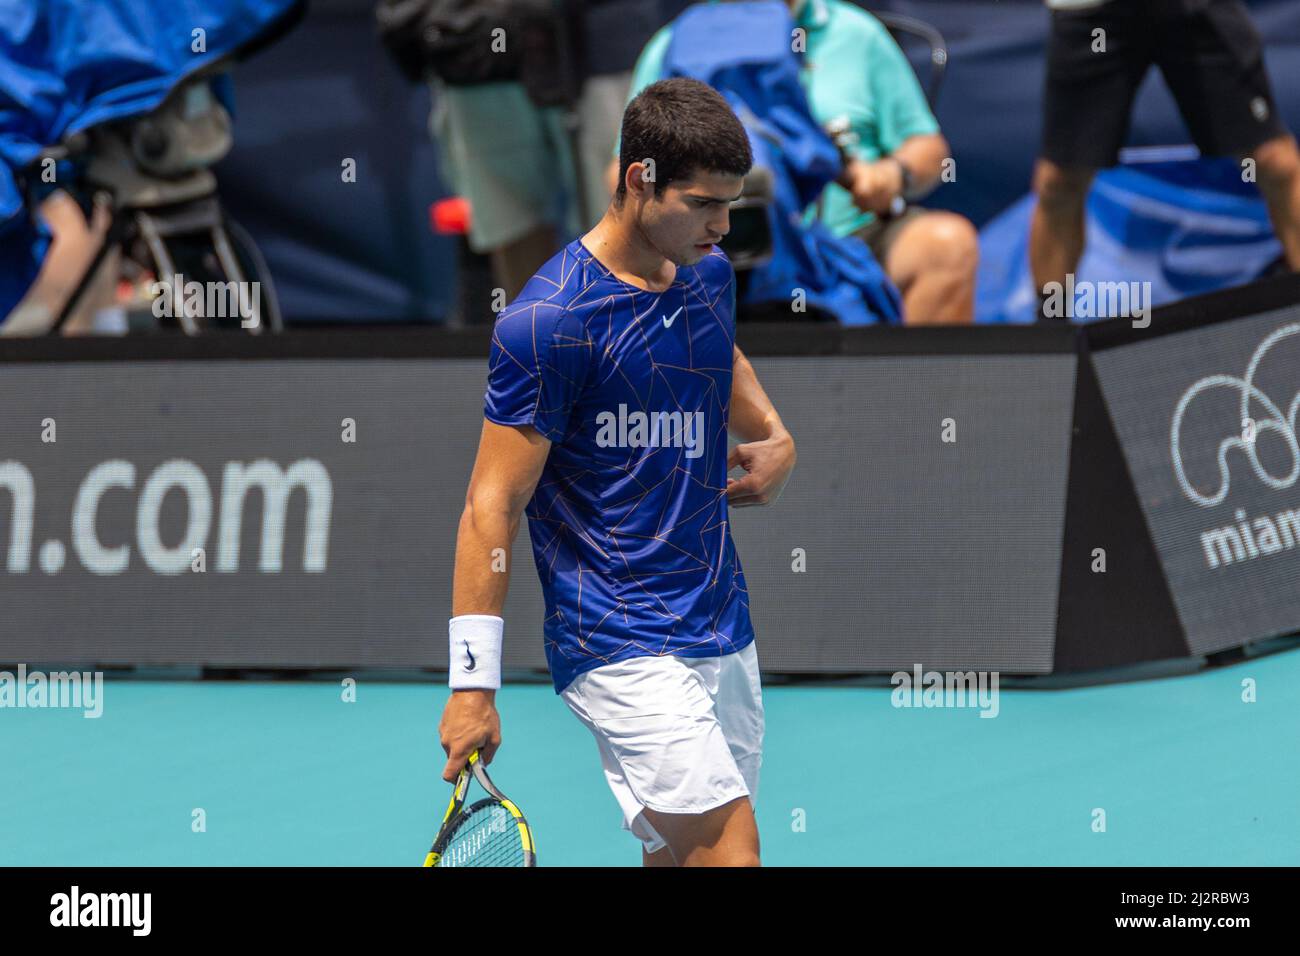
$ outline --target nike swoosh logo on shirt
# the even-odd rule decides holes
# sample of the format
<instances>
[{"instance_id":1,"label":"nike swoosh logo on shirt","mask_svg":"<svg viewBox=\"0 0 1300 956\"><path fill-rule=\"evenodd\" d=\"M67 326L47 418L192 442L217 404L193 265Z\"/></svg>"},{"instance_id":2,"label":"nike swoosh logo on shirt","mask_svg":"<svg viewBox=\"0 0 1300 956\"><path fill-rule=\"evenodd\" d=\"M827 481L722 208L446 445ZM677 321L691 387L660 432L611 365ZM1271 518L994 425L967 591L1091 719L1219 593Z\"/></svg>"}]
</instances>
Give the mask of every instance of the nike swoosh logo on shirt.
<instances>
[{"instance_id":1,"label":"nike swoosh logo on shirt","mask_svg":"<svg viewBox=\"0 0 1300 956\"><path fill-rule=\"evenodd\" d=\"M663 323L665 328L670 328L677 316L685 306L677 308L679 309L675 312L674 312L671 318L663 317Z\"/></svg>"}]
</instances>

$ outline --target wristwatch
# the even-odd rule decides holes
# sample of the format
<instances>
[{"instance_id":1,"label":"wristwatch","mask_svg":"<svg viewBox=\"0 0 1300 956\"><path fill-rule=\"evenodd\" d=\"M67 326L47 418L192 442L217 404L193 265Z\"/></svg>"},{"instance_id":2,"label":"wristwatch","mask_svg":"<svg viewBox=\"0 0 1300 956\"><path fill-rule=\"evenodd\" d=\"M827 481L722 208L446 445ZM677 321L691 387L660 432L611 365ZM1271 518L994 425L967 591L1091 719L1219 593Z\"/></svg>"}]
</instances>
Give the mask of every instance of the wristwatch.
<instances>
[{"instance_id":1,"label":"wristwatch","mask_svg":"<svg viewBox=\"0 0 1300 956\"><path fill-rule=\"evenodd\" d=\"M911 193L916 180L906 164L900 160L895 156L891 155L884 158L892 160L900 169L901 181L901 186L900 195L906 199Z\"/></svg>"}]
</instances>

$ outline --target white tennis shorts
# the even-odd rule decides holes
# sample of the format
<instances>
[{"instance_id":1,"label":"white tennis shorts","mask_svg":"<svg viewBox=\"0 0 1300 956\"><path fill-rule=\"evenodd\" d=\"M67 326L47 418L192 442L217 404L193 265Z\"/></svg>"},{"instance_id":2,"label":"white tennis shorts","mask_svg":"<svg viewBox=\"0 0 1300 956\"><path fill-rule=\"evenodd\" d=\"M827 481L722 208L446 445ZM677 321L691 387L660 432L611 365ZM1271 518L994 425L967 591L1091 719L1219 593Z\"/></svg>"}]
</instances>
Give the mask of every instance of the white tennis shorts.
<instances>
[{"instance_id":1,"label":"white tennis shorts","mask_svg":"<svg viewBox=\"0 0 1300 956\"><path fill-rule=\"evenodd\" d=\"M644 656L611 663L580 674L562 691L563 700L596 737L605 777L623 813L623 828L633 833L651 854L667 844L641 812L647 808L667 813L699 814L747 795L756 802L762 754L764 719L756 641L737 652L711 657Z\"/></svg>"}]
</instances>

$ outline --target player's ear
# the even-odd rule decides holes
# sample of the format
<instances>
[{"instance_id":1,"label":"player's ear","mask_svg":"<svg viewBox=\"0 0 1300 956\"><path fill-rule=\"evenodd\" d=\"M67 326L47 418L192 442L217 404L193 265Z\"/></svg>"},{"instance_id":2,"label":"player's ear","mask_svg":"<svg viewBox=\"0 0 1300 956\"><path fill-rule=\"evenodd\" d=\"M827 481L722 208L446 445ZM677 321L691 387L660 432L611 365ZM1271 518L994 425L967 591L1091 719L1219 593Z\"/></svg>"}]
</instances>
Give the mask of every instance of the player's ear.
<instances>
[{"instance_id":1,"label":"player's ear","mask_svg":"<svg viewBox=\"0 0 1300 956\"><path fill-rule=\"evenodd\" d=\"M630 163L627 173L626 182L628 192L636 196L639 201L645 202L659 197L656 186L657 176L657 167L653 156Z\"/></svg>"},{"instance_id":2,"label":"player's ear","mask_svg":"<svg viewBox=\"0 0 1300 956\"><path fill-rule=\"evenodd\" d=\"M625 177L625 183L628 196L634 197L640 201L647 199L647 191L653 189L653 182L647 182L644 178L645 164L638 161L629 164Z\"/></svg>"}]
</instances>

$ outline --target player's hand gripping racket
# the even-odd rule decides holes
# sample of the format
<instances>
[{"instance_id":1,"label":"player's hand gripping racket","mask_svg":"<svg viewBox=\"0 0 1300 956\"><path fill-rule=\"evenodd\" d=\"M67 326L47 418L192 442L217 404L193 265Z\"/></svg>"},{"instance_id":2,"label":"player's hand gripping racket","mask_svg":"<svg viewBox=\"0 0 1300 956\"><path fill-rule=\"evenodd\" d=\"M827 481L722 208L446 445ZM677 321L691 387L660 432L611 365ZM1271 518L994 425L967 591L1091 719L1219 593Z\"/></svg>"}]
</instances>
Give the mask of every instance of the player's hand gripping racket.
<instances>
[{"instance_id":1,"label":"player's hand gripping racket","mask_svg":"<svg viewBox=\"0 0 1300 956\"><path fill-rule=\"evenodd\" d=\"M423 865L427 867L534 867L536 863L532 833L522 813L492 782L485 770L478 751L474 750L459 773L443 822ZM463 809L471 775L489 795Z\"/></svg>"}]
</instances>

